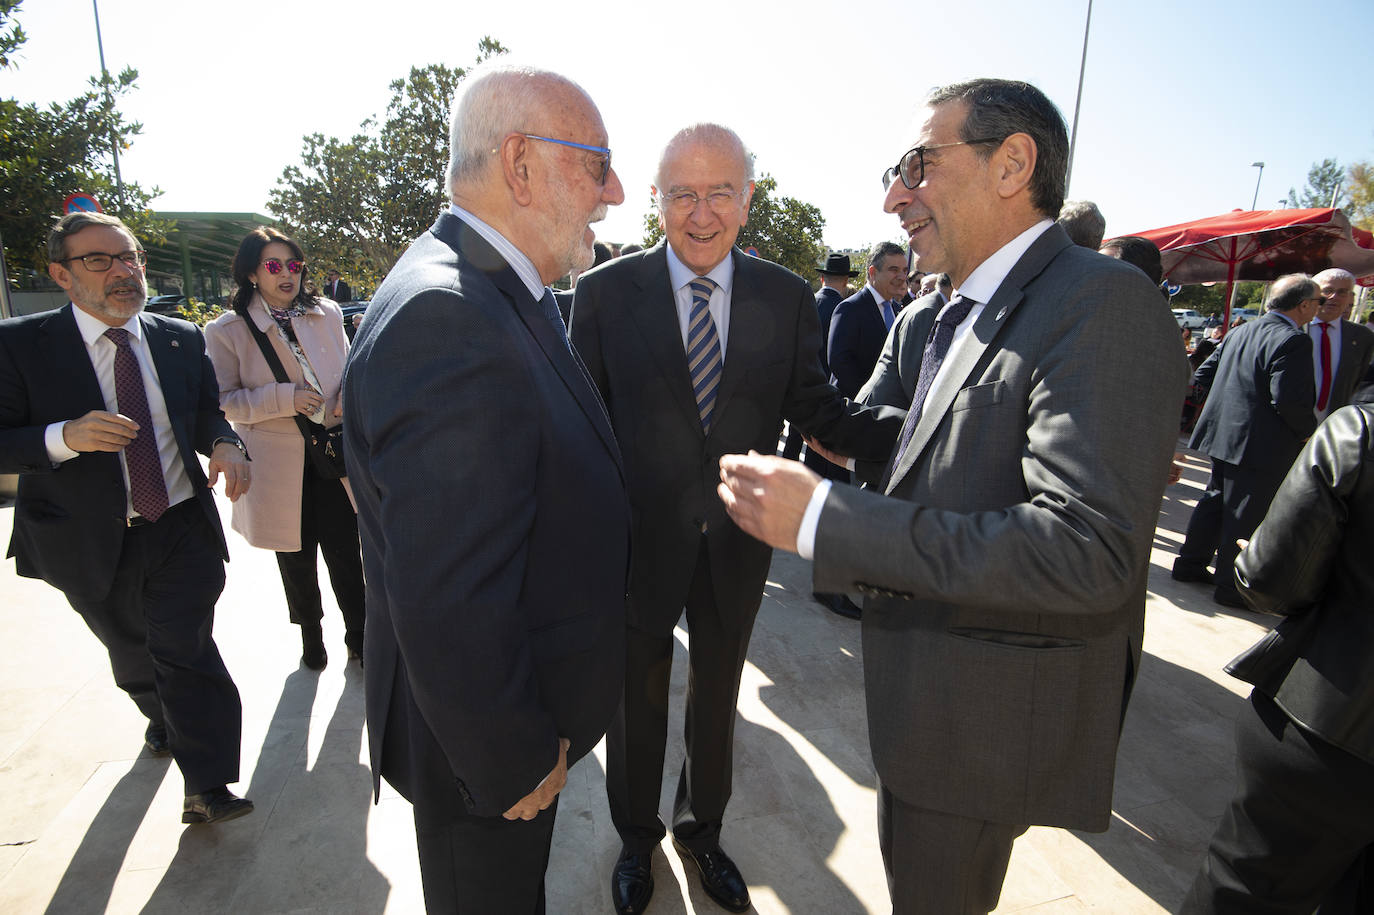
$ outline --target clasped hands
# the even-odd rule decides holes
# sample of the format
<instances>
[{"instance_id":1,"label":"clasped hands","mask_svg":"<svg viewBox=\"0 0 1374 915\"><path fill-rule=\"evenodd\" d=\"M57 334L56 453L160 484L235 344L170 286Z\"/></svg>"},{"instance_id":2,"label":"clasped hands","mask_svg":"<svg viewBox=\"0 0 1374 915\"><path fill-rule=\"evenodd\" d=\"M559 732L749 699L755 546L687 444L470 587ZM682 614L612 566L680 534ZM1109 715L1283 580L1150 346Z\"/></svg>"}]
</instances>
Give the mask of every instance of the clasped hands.
<instances>
[{"instance_id":1,"label":"clasped hands","mask_svg":"<svg viewBox=\"0 0 1374 915\"><path fill-rule=\"evenodd\" d=\"M96 409L77 419L66 422L62 429L62 437L67 446L77 452L122 452L138 435L141 429L135 421L124 415ZM220 474L225 476L225 496L234 502L249 490L251 483L250 465L238 448L227 442L222 442L212 450L208 464L208 482L211 487L217 484Z\"/></svg>"}]
</instances>

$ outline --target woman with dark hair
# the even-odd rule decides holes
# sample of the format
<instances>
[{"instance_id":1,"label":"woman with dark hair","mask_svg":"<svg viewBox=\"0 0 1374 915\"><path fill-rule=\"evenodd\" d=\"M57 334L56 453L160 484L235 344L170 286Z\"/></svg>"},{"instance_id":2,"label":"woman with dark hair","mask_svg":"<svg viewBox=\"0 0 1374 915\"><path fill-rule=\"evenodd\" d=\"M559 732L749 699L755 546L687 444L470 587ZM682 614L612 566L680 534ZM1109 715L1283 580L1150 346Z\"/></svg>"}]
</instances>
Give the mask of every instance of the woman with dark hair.
<instances>
[{"instance_id":1,"label":"woman with dark hair","mask_svg":"<svg viewBox=\"0 0 1374 915\"><path fill-rule=\"evenodd\" d=\"M205 327L207 349L219 382L221 407L244 442L254 465L254 489L233 504L232 525L251 545L276 551L291 622L301 626L302 663L316 671L328 663L321 626L323 614L316 562L317 548L322 553L345 624L345 641L349 658L362 658L365 612L363 576L355 511L346 478L340 478L307 448L306 432L324 439L325 431L342 423L340 389L347 348L339 307L314 289L300 245L276 229L258 226L242 241L232 263L232 274L237 286L232 309ZM276 360L269 361L262 347L269 347Z\"/></svg>"}]
</instances>

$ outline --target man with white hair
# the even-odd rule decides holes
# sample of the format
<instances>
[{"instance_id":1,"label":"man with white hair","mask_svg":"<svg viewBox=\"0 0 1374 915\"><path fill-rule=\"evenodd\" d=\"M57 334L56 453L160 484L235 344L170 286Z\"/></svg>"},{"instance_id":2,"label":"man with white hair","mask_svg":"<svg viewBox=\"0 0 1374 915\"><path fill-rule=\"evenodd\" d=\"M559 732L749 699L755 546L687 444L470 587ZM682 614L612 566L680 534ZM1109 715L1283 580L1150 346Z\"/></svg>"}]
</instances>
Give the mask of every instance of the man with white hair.
<instances>
[{"instance_id":1,"label":"man with white hair","mask_svg":"<svg viewBox=\"0 0 1374 915\"><path fill-rule=\"evenodd\" d=\"M1314 407L1319 422L1335 410L1351 402L1355 389L1364 377L1374 355L1374 331L1348 320L1354 297L1355 276L1343 268L1330 268L1316 274L1313 279L1320 287L1325 300L1318 308L1315 318L1308 324L1307 331L1313 341L1313 358L1317 396Z\"/></svg>"},{"instance_id":2,"label":"man with white hair","mask_svg":"<svg viewBox=\"0 0 1374 915\"><path fill-rule=\"evenodd\" d=\"M628 565L629 514L620 455L603 406L570 347L548 283L592 263L593 223L624 199L601 118L588 94L563 76L540 70L491 65L468 74L453 105L448 180L453 206L405 253L379 287L350 353L344 384L347 459L358 510L370 621L365 647L367 715L375 791L382 776L412 803L426 905L430 912L544 912L544 884L557 801L569 766L599 742L619 701L624 657L624 598Z\"/></svg>"}]
</instances>

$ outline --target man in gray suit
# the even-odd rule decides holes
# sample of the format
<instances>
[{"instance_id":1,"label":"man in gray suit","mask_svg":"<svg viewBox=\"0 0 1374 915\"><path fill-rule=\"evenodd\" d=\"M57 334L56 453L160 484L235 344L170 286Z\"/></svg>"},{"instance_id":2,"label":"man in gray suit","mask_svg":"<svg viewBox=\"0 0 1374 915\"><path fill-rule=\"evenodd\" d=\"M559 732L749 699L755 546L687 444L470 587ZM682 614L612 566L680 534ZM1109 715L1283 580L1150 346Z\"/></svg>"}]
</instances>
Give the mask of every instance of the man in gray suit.
<instances>
[{"instance_id":1,"label":"man in gray suit","mask_svg":"<svg viewBox=\"0 0 1374 915\"><path fill-rule=\"evenodd\" d=\"M984 913L996 906L1014 839L1034 823L1097 831L1108 828L1117 739L1141 650L1147 570L1155 522L1170 463L1187 369L1172 319L1140 271L1074 245L1053 221L1062 203L1068 137L1061 115L1041 92L1023 82L982 79L933 91L915 143L885 175L887 211L898 215L922 270L950 272L956 294L945 307L925 299L904 312L864 393L874 403L910 403L907 425L887 466L857 464L857 476L877 483L876 491L829 485L801 465L759 455L723 457L721 495L737 524L767 542L814 558L815 588L864 592L863 647L871 749L879 778L879 835L895 912Z\"/></svg>"},{"instance_id":2,"label":"man in gray suit","mask_svg":"<svg viewBox=\"0 0 1374 915\"><path fill-rule=\"evenodd\" d=\"M1341 268L1330 268L1316 274L1313 279L1320 287L1325 301L1319 306L1315 317L1306 328L1313 341L1313 356L1317 396L1314 408L1319 422L1337 409L1351 402L1356 387L1364 376L1374 356L1374 330L1347 320L1354 298L1355 275Z\"/></svg>"}]
</instances>

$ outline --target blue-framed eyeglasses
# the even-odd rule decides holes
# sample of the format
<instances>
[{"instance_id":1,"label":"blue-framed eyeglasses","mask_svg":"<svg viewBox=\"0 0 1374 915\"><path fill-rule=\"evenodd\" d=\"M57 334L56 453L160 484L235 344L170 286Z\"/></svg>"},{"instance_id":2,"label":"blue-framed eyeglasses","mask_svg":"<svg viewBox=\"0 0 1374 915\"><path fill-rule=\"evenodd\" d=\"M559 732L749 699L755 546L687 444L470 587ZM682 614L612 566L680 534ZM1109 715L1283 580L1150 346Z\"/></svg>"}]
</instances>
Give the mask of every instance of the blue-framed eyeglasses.
<instances>
[{"instance_id":1,"label":"blue-framed eyeglasses","mask_svg":"<svg viewBox=\"0 0 1374 915\"><path fill-rule=\"evenodd\" d=\"M600 185L604 186L607 180L611 166L612 151L608 148L526 133L521 133L522 137L556 144L597 154L590 160L598 163L599 171L593 170L592 174Z\"/></svg>"}]
</instances>

